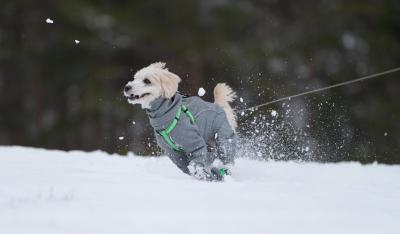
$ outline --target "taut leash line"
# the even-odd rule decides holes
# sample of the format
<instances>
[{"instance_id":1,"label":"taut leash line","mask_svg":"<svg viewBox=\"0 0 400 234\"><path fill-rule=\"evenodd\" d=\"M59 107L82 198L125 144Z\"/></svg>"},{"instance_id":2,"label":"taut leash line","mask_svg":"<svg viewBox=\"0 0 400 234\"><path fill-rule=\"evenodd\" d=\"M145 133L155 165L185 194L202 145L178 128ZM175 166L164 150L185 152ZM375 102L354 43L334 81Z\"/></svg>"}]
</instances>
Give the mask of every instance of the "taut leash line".
<instances>
[{"instance_id":1,"label":"taut leash line","mask_svg":"<svg viewBox=\"0 0 400 234\"><path fill-rule=\"evenodd\" d=\"M286 100L289 100L293 98L301 96L322 91L349 84L359 82L365 80L374 78L382 76L399 71L400 71L400 67L398 67L392 69L377 73L376 73L362 77L355 79L339 83L325 87L313 90L307 91L297 94L285 97L270 101L265 103L239 110L237 111L240 112L257 109L261 107L263 107L272 104Z\"/></svg>"}]
</instances>

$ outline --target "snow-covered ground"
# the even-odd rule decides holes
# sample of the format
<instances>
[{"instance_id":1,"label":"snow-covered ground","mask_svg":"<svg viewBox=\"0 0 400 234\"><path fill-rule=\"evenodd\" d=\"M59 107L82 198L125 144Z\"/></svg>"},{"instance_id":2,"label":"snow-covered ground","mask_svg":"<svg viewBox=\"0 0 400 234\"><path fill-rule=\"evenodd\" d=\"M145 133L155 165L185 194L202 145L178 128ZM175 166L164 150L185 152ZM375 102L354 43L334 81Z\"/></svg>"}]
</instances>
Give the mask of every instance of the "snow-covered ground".
<instances>
[{"instance_id":1,"label":"snow-covered ground","mask_svg":"<svg viewBox=\"0 0 400 234\"><path fill-rule=\"evenodd\" d=\"M20 147L0 147L0 234L25 233L56 234L61 233L85 234L92 233L130 233L183 233L187 234L202 233L304 233L308 234L317 233L386 233L400 233L400 166L372 165L363 166L357 163L322 164L312 163L277 162L262 162L245 159L239 159L234 169L234 176L225 182L215 183L197 181L179 172L167 158L117 157L101 152L88 153L75 151L71 152L53 151Z\"/></svg>"}]
</instances>

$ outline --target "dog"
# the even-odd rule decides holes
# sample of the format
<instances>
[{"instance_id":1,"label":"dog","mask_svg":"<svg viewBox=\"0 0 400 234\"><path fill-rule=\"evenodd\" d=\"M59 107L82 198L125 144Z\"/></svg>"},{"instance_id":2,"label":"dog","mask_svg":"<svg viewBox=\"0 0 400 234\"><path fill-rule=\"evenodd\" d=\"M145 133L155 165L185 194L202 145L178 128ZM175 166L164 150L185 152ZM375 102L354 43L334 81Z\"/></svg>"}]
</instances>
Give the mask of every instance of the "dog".
<instances>
[{"instance_id":1,"label":"dog","mask_svg":"<svg viewBox=\"0 0 400 234\"><path fill-rule=\"evenodd\" d=\"M227 85L223 83L217 84L214 89L214 103L207 102L198 97L188 97L181 95L178 91L178 86L181 81L179 76L169 71L164 62L156 62L137 71L132 80L125 85L123 93L130 104L138 104L145 109L155 133L157 144L180 170L200 180L215 181L223 180L224 176L231 173L229 168L234 164L237 149L238 139L236 132L237 124L235 114L229 103L233 101L236 96L235 92Z\"/></svg>"}]
</instances>

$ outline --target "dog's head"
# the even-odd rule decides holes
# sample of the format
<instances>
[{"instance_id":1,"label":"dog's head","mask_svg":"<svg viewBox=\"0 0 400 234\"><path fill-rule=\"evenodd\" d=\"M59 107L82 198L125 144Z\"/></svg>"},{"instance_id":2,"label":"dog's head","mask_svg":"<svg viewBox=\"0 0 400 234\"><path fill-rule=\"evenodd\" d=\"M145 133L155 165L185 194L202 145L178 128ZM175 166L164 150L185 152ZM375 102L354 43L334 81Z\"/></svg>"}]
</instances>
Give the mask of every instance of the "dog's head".
<instances>
[{"instance_id":1,"label":"dog's head","mask_svg":"<svg viewBox=\"0 0 400 234\"><path fill-rule=\"evenodd\" d=\"M168 68L165 67L165 63L157 62L152 64L147 67L143 68L136 73L133 80L127 83L124 89L124 95L128 100L129 103L134 104L141 104L142 108L149 108L152 101L159 97L163 97L168 99L174 96L178 89L178 85L181 80L180 77L175 74L168 71Z\"/></svg>"}]
</instances>

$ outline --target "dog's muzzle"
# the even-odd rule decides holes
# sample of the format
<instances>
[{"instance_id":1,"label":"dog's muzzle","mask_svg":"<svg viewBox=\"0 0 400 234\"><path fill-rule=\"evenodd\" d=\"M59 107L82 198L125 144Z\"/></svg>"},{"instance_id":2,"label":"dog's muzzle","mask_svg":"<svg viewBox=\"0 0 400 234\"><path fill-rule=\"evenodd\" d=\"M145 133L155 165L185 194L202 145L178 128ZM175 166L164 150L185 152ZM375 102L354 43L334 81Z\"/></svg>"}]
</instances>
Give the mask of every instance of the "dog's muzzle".
<instances>
[{"instance_id":1,"label":"dog's muzzle","mask_svg":"<svg viewBox=\"0 0 400 234\"><path fill-rule=\"evenodd\" d=\"M146 93L139 95L132 93L131 94L132 90L132 86L128 85L127 84L124 88L124 96L130 100L130 101L134 101L135 100L140 99L148 95L150 95L150 93Z\"/></svg>"},{"instance_id":2,"label":"dog's muzzle","mask_svg":"<svg viewBox=\"0 0 400 234\"><path fill-rule=\"evenodd\" d=\"M150 93L145 93L141 95L130 94L125 92L124 91L124 96L131 101L137 100L142 98L148 95L150 95Z\"/></svg>"}]
</instances>

